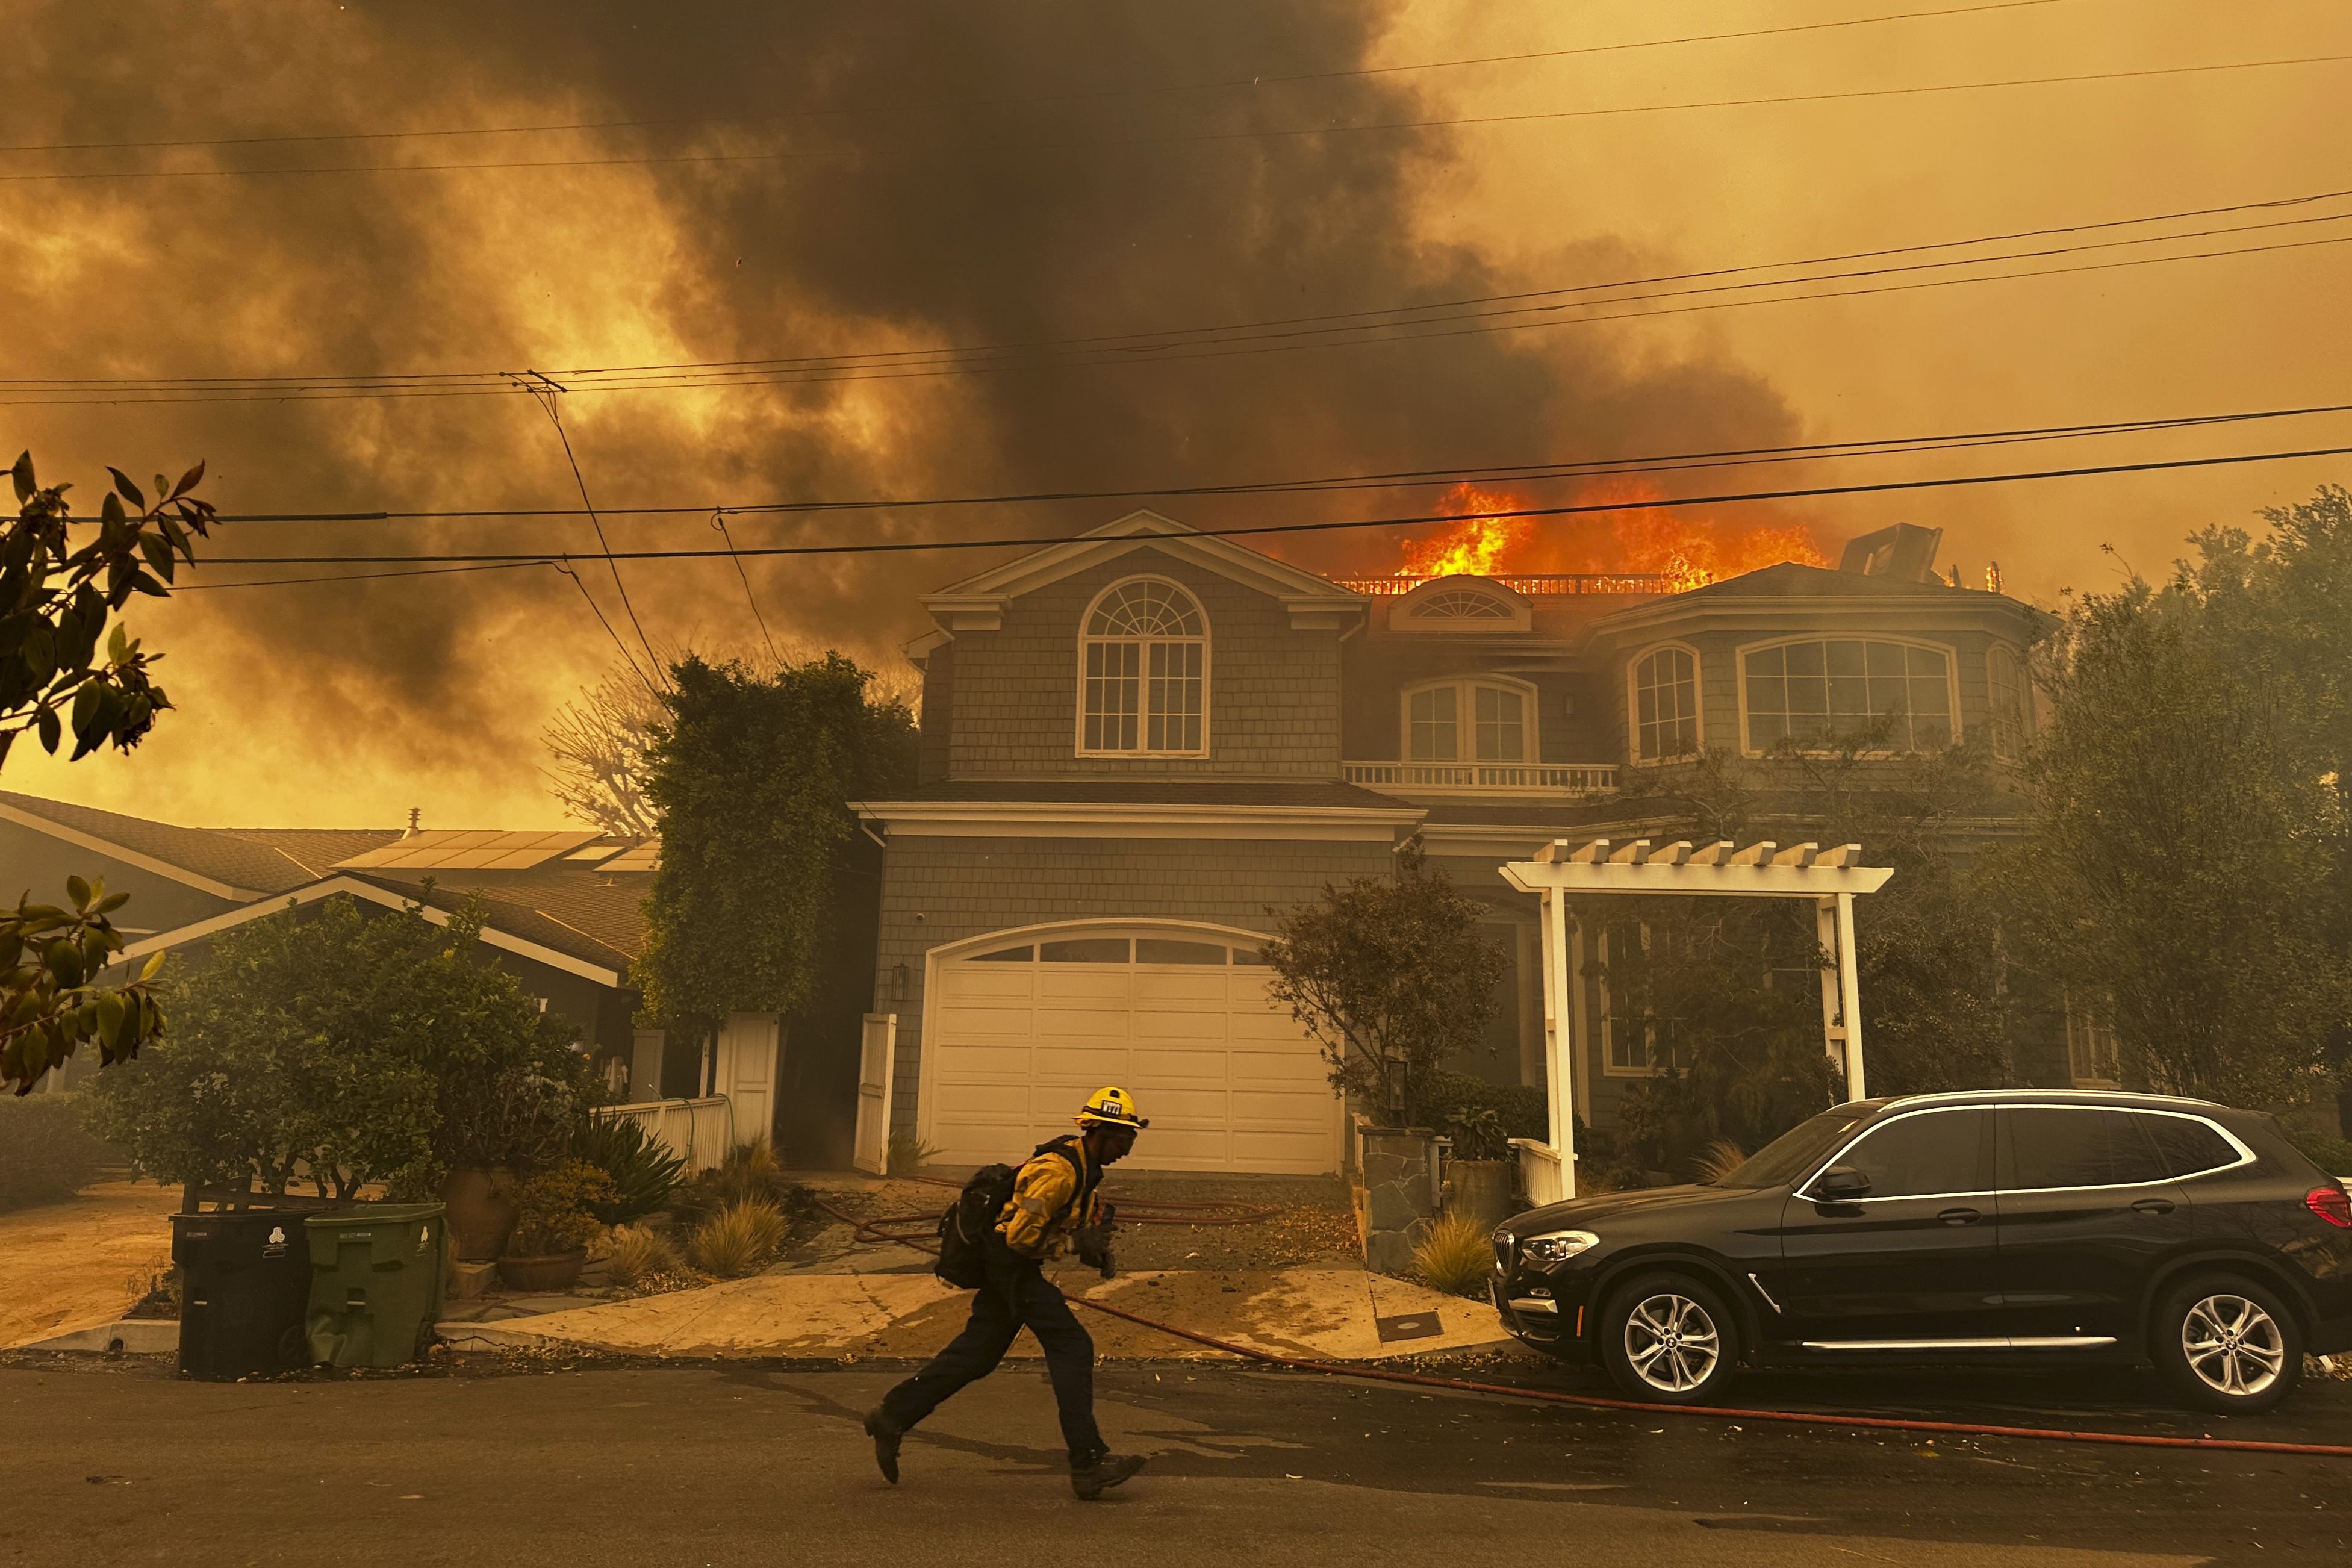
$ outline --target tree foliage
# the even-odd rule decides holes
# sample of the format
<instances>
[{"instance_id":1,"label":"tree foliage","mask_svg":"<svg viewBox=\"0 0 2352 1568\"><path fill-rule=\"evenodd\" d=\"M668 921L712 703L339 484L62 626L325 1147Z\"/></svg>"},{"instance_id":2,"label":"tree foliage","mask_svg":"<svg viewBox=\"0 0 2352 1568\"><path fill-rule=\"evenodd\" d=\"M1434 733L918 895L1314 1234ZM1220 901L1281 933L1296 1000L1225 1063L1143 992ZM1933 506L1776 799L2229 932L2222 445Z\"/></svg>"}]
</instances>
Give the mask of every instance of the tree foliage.
<instances>
[{"instance_id":1,"label":"tree foliage","mask_svg":"<svg viewBox=\"0 0 2352 1568\"><path fill-rule=\"evenodd\" d=\"M381 1182L401 1196L429 1191L447 1165L486 1152L469 1145L486 1123L512 1128L506 1108L517 1098L554 1103L557 1154L584 1085L585 1068L570 1050L571 1031L476 951L481 917L469 908L438 928L415 910L373 911L341 896L305 909L289 908L219 935L204 963L174 962L163 979L173 1027L133 1063L96 1079L89 1094L95 1130L122 1146L144 1172L164 1181L284 1194L299 1178L326 1194L349 1197L362 1185Z\"/></svg>"},{"instance_id":2,"label":"tree foliage","mask_svg":"<svg viewBox=\"0 0 2352 1568\"><path fill-rule=\"evenodd\" d=\"M2030 767L2036 795L2030 838L2009 864L2004 889L2037 964L2063 984L2078 1006L2108 1014L2129 1079L2167 1089L2254 1105L2300 1101L2315 1088L2352 1012L2352 964L2347 964L2347 767L2352 755L2352 496L2332 488L2307 504L2271 513L2272 537L2258 543L2240 530L2208 530L2161 587L2136 577L2113 592L2081 596L2037 671L2052 711Z\"/></svg>"},{"instance_id":3,"label":"tree foliage","mask_svg":"<svg viewBox=\"0 0 2352 1568\"><path fill-rule=\"evenodd\" d=\"M1442 1062L1480 1044L1495 1003L1495 988L1508 961L1500 948L1478 929L1485 907L1458 891L1442 872L1430 868L1417 843L1398 853L1394 878L1358 877L1342 887L1326 886L1319 900L1278 914L1276 933L1262 950L1275 974L1267 988L1270 999L1285 1004L1319 1046L1334 1089L1355 1098L1373 1114L1417 1124L1431 1113Z\"/></svg>"},{"instance_id":4,"label":"tree foliage","mask_svg":"<svg viewBox=\"0 0 2352 1568\"><path fill-rule=\"evenodd\" d=\"M664 851L647 907L647 941L634 969L648 1019L665 1027L709 1028L731 1011L789 1012L809 996L834 945L835 880L843 849L857 828L846 802L888 793L913 781L915 727L905 703L873 694L870 674L837 653L761 674L738 663L711 664L691 655L676 665L648 760L646 793L658 812Z\"/></svg>"},{"instance_id":5,"label":"tree foliage","mask_svg":"<svg viewBox=\"0 0 2352 1568\"><path fill-rule=\"evenodd\" d=\"M172 703L151 676L155 660L113 617L135 594L165 596L180 563L194 563L194 538L207 534L215 509L192 493L205 471L201 462L173 484L157 475L152 503L139 485L116 469L94 533L79 536L66 497L70 485L40 486L28 451L11 470L19 512L0 535L0 764L19 736L31 731L52 755L70 731L73 761L110 744L128 752ZM128 1058L162 1029L164 1017L148 988L152 972L120 986L99 984L100 973L123 944L110 918L125 899L72 879L67 905L34 904L26 889L14 910L0 910L0 1084L21 1095L84 1045L96 1044L107 1064Z\"/></svg>"},{"instance_id":6,"label":"tree foliage","mask_svg":"<svg viewBox=\"0 0 2352 1568\"><path fill-rule=\"evenodd\" d=\"M541 737L553 764L546 773L553 793L573 817L615 837L638 841L658 832L657 811L646 793L646 757L665 711L660 697L634 668L615 668L557 712Z\"/></svg>"}]
</instances>

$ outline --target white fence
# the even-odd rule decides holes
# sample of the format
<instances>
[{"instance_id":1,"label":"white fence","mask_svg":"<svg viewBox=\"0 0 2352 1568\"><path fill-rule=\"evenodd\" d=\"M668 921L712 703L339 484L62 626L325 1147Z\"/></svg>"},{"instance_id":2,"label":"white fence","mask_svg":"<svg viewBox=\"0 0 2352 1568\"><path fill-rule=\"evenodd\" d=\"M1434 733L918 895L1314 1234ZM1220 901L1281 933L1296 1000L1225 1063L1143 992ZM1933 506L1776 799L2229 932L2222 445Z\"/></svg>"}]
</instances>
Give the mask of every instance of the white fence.
<instances>
[{"instance_id":1,"label":"white fence","mask_svg":"<svg viewBox=\"0 0 2352 1568\"><path fill-rule=\"evenodd\" d=\"M592 1113L603 1119L633 1121L644 1127L650 1138L667 1146L672 1154L684 1161L688 1175L719 1167L731 1146L734 1118L729 1099L724 1095L696 1099L673 1099L600 1108Z\"/></svg>"}]
</instances>

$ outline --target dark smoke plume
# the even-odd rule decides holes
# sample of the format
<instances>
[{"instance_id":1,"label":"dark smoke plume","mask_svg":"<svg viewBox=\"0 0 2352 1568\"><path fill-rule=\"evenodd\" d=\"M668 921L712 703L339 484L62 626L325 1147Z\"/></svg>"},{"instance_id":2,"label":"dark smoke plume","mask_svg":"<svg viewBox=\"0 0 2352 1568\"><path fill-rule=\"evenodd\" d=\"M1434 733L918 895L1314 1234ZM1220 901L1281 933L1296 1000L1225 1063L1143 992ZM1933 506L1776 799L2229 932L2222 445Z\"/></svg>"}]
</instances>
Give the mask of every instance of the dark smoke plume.
<instances>
[{"instance_id":1,"label":"dark smoke plume","mask_svg":"<svg viewBox=\"0 0 2352 1568\"><path fill-rule=\"evenodd\" d=\"M1523 287L1467 247L1430 243L1416 217L1467 179L1450 132L1234 135L1426 117L1422 75L1168 91L1143 89L1342 69L1367 59L1391 18L1356 0L1031 4L397 4L100 6L55 0L16 9L7 141L95 142L630 121L602 131L8 155L7 169L184 169L710 157L608 166L17 184L0 237L7 374L291 374L728 360L1040 340L1376 308ZM1745 443L1786 435L1792 421L1760 382L1720 363L1620 362L1599 336L1570 331L1091 368L570 397L563 417L596 499L616 504L1192 483ZM541 571L191 595L147 619L211 708L181 722L219 758L299 731L312 776L288 779L283 817L339 778L529 768L546 710L614 655L572 584ZM573 481L545 416L523 396L12 409L12 434L58 473L213 461L213 497L228 511L572 504ZM879 660L921 624L914 595L986 563L966 553L751 566L752 585L778 631ZM229 528L220 552L477 546L593 552L587 524L572 521ZM737 542L1057 531L1102 521L1136 502L733 521ZM625 567L636 612L656 641L741 644L755 635L740 582L727 564ZM1426 509L1418 492L1160 503L1201 525ZM1587 244L1549 261L1550 278L1606 276L1637 263L1592 211ZM1343 536L1276 548L1319 566L1387 570L1395 542ZM616 543L716 542L705 518L610 523ZM624 639L629 620L601 564L581 570Z\"/></svg>"}]
</instances>

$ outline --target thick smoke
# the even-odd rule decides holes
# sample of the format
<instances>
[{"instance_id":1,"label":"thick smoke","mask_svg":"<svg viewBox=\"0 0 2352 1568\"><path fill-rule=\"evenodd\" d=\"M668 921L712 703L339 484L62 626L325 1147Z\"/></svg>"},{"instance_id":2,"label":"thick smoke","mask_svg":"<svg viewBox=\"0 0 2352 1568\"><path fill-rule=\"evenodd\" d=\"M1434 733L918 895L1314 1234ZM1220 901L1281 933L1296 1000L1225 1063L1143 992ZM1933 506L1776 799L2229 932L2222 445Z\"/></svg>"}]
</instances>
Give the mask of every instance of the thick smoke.
<instances>
[{"instance_id":1,"label":"thick smoke","mask_svg":"<svg viewBox=\"0 0 2352 1568\"><path fill-rule=\"evenodd\" d=\"M15 184L0 245L7 374L388 373L726 360L1038 340L1352 310L1520 288L1472 248L1431 243L1418 219L1465 179L1447 131L1246 136L1430 115L1414 73L1168 92L1144 89L1346 68L1369 58L1391 18L1357 0L1034 5L399 4L97 6L60 0L18 11L8 141L89 142L707 119L588 132L5 155L10 172L688 158L609 166ZM1451 337L1420 344L707 391L573 395L562 414L592 491L610 505L1197 483L1744 444L1785 436L1792 421L1766 386L1717 363L1613 359L1603 338L1570 331ZM192 595L144 617L189 706L129 768L95 774L110 805L161 796L198 819L382 820L412 793L523 818L544 715L614 651L571 583L537 571ZM81 479L211 458L213 497L228 511L571 504L573 481L545 415L522 396L10 409L15 442ZM995 558L965 552L751 564L751 584L779 633L881 660L922 624L913 596ZM475 547L593 551L584 521L231 527L215 553ZM736 542L1025 533L1093 525L1136 502L733 520ZM625 567L636 613L656 642L743 646L757 638L740 579L726 563ZM1161 510L1202 525L1425 510L1432 491L1165 501ZM1339 536L1277 548L1318 566L1387 570L1394 541ZM1547 275L1602 276L1633 264L1596 210L1585 247L1547 258ZM610 522L615 544L716 543L706 518ZM624 639L635 634L602 564L581 571Z\"/></svg>"}]
</instances>

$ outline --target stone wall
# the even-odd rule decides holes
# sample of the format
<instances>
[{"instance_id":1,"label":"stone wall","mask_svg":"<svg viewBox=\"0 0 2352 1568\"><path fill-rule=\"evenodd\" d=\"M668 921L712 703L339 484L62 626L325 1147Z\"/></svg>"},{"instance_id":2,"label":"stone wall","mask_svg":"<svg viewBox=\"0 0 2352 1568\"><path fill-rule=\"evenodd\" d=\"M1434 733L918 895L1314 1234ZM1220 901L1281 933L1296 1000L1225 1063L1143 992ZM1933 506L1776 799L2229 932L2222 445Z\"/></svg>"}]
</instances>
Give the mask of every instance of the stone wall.
<instances>
[{"instance_id":1,"label":"stone wall","mask_svg":"<svg viewBox=\"0 0 2352 1568\"><path fill-rule=\"evenodd\" d=\"M1356 1118L1355 1163L1351 1178L1358 1228L1367 1267L1378 1272L1410 1276L1414 1270L1412 1249L1438 1212L1440 1196L1435 1185L1434 1134L1428 1129L1391 1130L1370 1127L1360 1115Z\"/></svg>"}]
</instances>

